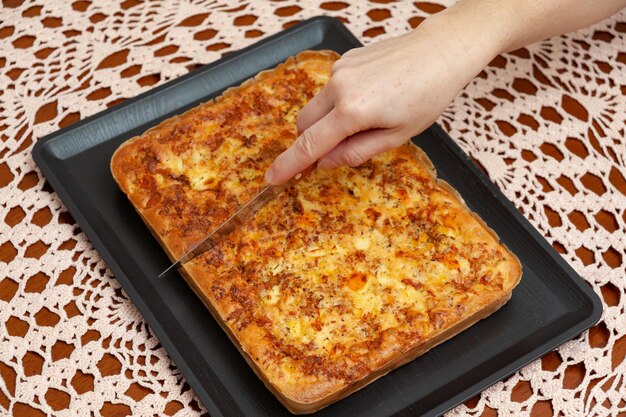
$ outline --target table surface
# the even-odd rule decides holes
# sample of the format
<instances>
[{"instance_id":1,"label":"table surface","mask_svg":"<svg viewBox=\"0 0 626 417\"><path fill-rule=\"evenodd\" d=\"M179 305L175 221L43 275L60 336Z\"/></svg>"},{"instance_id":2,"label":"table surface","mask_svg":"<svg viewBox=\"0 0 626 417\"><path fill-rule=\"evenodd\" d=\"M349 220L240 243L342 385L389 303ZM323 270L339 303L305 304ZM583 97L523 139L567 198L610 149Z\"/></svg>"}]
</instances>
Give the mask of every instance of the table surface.
<instances>
[{"instance_id":1,"label":"table surface","mask_svg":"<svg viewBox=\"0 0 626 417\"><path fill-rule=\"evenodd\" d=\"M341 18L365 44L406 32L452 2L421 3L366 2L217 2L201 4L183 0L157 6L130 0L97 5L88 1L4 2L0 27L0 307L0 410L16 416L79 415L88 409L103 416L146 415L200 415L206 412L154 336L33 163L29 150L38 138L196 68L303 19L323 13ZM602 321L588 332L451 411L449 415L626 415L626 315L625 308L626 142L624 138L626 79L626 12L595 26L497 57L454 101L439 121L583 278L601 295L606 309Z\"/></svg>"}]
</instances>

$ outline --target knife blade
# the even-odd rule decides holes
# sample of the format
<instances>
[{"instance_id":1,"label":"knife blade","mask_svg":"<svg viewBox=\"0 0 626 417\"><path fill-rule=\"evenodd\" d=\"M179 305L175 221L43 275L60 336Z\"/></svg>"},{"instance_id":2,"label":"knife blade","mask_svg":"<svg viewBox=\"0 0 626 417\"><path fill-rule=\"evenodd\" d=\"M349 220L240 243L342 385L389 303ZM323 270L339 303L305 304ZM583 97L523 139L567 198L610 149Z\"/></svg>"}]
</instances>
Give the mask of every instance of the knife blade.
<instances>
[{"instance_id":1,"label":"knife blade","mask_svg":"<svg viewBox=\"0 0 626 417\"><path fill-rule=\"evenodd\" d=\"M227 236L238 227L242 225L270 201L286 189L305 178L315 167L315 163L298 174L290 180L280 185L267 185L249 201L238 209L239 210L235 213L219 226L206 237L196 244L187 252L160 274L159 278L166 277L186 263L215 246L220 240Z\"/></svg>"}]
</instances>

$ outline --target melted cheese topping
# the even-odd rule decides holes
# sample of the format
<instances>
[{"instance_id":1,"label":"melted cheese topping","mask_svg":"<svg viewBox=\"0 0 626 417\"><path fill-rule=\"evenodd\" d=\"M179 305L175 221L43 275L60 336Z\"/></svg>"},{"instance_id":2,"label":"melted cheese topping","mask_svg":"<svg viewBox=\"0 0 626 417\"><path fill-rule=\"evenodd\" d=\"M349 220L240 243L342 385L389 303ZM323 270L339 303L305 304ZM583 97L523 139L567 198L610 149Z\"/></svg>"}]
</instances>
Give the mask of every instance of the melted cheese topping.
<instances>
[{"instance_id":1,"label":"melted cheese topping","mask_svg":"<svg viewBox=\"0 0 626 417\"><path fill-rule=\"evenodd\" d=\"M496 245L488 252L464 238L454 217L458 208L434 205L429 196L437 191L428 174L415 160L409 149L401 149L378 157L359 168L317 172L305 181L268 204L246 227L230 236L228 248L221 244L209 257L206 266L225 279L217 281L227 286L241 285L253 299L259 286L260 303L250 311L251 317L237 316L230 324L237 328L257 316L271 318L266 328L279 347L286 345L297 348L305 356L315 355L340 361L346 350L364 342L380 342L387 330L391 329L405 333L407 339L418 340L444 326L444 315L454 315L454 309L462 309L467 298L478 293L476 286L484 274L493 273L504 254ZM499 284L488 291L500 290L503 279L494 277ZM476 262L471 251L480 251L481 262ZM440 314L439 320L433 319L433 314Z\"/></svg>"},{"instance_id":2,"label":"melted cheese topping","mask_svg":"<svg viewBox=\"0 0 626 417\"><path fill-rule=\"evenodd\" d=\"M416 158L416 150L407 145L380 156L359 167L316 172L266 205L254 218L202 256L193 261L188 269L192 278L271 383L287 391L289 387L307 380L312 390L332 380L337 389L357 381L400 354L423 343L512 289L508 270L512 257L452 195L437 185L428 169ZM273 159L297 137L295 118L300 109L329 79L331 60L286 64L255 83L251 83L216 103L205 105L133 142L133 153L122 162L131 180L124 189L147 219L154 219L153 227L176 257L226 219L263 186L263 174Z\"/></svg>"}]
</instances>

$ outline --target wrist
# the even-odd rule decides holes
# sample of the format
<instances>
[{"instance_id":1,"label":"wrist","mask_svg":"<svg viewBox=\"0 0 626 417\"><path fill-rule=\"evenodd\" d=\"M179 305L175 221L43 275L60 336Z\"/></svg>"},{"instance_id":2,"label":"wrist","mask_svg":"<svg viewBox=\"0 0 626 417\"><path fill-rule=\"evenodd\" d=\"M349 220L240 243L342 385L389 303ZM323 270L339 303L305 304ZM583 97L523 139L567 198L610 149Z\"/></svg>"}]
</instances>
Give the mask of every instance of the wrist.
<instances>
[{"instance_id":1,"label":"wrist","mask_svg":"<svg viewBox=\"0 0 626 417\"><path fill-rule=\"evenodd\" d=\"M511 45L516 45L515 35L517 31L516 26L519 22L510 6L506 7L501 0L465 0L425 20L420 26L424 26L424 30L436 31L450 39L452 43L456 43L458 50L470 58L476 67L480 66L479 71L498 55L511 49Z\"/></svg>"}]
</instances>

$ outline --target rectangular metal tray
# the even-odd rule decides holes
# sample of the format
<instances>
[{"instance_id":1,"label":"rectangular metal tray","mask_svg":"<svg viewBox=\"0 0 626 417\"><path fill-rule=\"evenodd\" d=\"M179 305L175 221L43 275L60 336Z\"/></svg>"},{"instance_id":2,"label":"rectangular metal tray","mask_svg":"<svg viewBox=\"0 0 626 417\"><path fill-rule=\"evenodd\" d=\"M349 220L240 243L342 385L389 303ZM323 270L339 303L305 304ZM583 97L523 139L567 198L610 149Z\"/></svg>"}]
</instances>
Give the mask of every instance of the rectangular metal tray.
<instances>
[{"instance_id":1,"label":"rectangular metal tray","mask_svg":"<svg viewBox=\"0 0 626 417\"><path fill-rule=\"evenodd\" d=\"M218 95L229 86L237 85L264 69L271 68L304 49L331 49L341 53L361 44L338 20L321 17L308 20L200 69L41 139L34 147L33 158L145 318L212 416L285 416L290 415L255 375L204 306L180 276L175 275L163 281L156 277L169 263L166 255L115 183L108 168L111 155L121 143L170 117ZM602 307L598 297L440 127L434 125L413 140L426 151L436 167L439 175L457 189L471 209L477 212L523 263L524 274L510 301L498 312L417 359L320 412L316 416L356 416L363 417L437 415L453 407L583 331L599 320Z\"/></svg>"}]
</instances>

